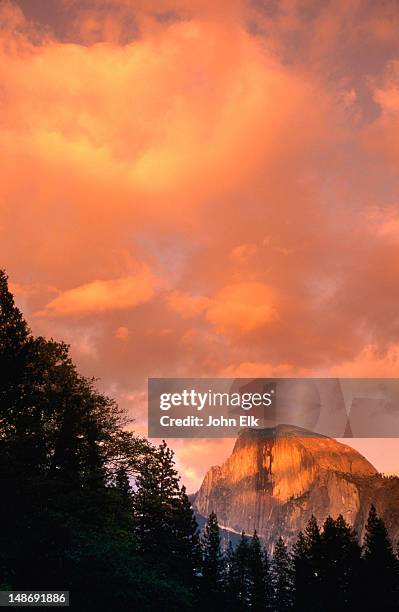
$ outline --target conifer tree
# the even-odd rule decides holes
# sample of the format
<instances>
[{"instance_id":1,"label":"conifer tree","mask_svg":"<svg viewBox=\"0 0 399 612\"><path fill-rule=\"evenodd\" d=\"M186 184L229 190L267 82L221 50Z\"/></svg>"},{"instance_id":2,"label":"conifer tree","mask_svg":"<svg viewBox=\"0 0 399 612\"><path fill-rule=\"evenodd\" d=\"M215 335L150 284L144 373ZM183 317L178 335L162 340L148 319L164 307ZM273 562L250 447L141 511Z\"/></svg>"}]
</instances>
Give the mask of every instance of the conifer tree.
<instances>
[{"instance_id":1,"label":"conifer tree","mask_svg":"<svg viewBox=\"0 0 399 612\"><path fill-rule=\"evenodd\" d=\"M249 564L250 554L249 540L244 531L242 531L240 541L236 548L234 557L235 575L238 604L238 610L247 610L250 604L250 594L251 584Z\"/></svg>"},{"instance_id":2,"label":"conifer tree","mask_svg":"<svg viewBox=\"0 0 399 612\"><path fill-rule=\"evenodd\" d=\"M183 485L177 498L174 514L174 534L176 546L174 561L171 573L192 589L196 590L197 584L196 578L201 566L201 551L198 525L189 500L187 495L185 486Z\"/></svg>"},{"instance_id":3,"label":"conifer tree","mask_svg":"<svg viewBox=\"0 0 399 612\"><path fill-rule=\"evenodd\" d=\"M273 612L273 586L271 564L271 559L269 556L268 550L265 546L263 549L264 575L265 574L266 599L265 612Z\"/></svg>"},{"instance_id":4,"label":"conifer tree","mask_svg":"<svg viewBox=\"0 0 399 612\"><path fill-rule=\"evenodd\" d=\"M398 563L393 550L384 521L378 515L375 506L371 505L366 526L363 544L363 604L365 611L380 609L389 612L399 609L399 596Z\"/></svg>"},{"instance_id":5,"label":"conifer tree","mask_svg":"<svg viewBox=\"0 0 399 612\"><path fill-rule=\"evenodd\" d=\"M4 271L0 269L0 354L2 359L10 358L14 357L25 344L29 336L29 329L20 311L15 305L14 299L8 287L8 277Z\"/></svg>"},{"instance_id":6,"label":"conifer tree","mask_svg":"<svg viewBox=\"0 0 399 612\"><path fill-rule=\"evenodd\" d=\"M315 612L319 610L323 597L321 581L322 549L321 535L319 526L316 517L312 514L305 528L304 533L307 563L307 573L305 581L307 584L307 591L308 605L307 610L310 612L314 610ZM305 600L306 602L306 593L305 595Z\"/></svg>"},{"instance_id":7,"label":"conifer tree","mask_svg":"<svg viewBox=\"0 0 399 612\"><path fill-rule=\"evenodd\" d=\"M283 539L280 537L275 546L272 561L272 573L273 595L273 608L274 612L287 612L293 609L293 575L291 561L288 551Z\"/></svg>"},{"instance_id":8,"label":"conifer tree","mask_svg":"<svg viewBox=\"0 0 399 612\"><path fill-rule=\"evenodd\" d=\"M163 441L142 468L136 480L137 489L133 497L133 504L135 520L134 533L138 549L147 561L156 565L164 576L170 576L182 581L189 587L193 586L195 569L199 562L199 557L197 525L184 488L180 489L178 473L175 468L173 451Z\"/></svg>"},{"instance_id":9,"label":"conifer tree","mask_svg":"<svg viewBox=\"0 0 399 612\"><path fill-rule=\"evenodd\" d=\"M136 479L136 489L133 500L135 519L135 533L139 551L150 561L158 560L168 565L170 561L170 552L173 547L173 531L171 527L174 523L174 512L179 494L179 479L173 463L173 454L164 441L143 466Z\"/></svg>"},{"instance_id":10,"label":"conifer tree","mask_svg":"<svg viewBox=\"0 0 399 612\"><path fill-rule=\"evenodd\" d=\"M201 593L201 599L204 609L210 605L222 605L223 601L224 579L224 561L221 546L220 531L216 514L212 511L207 520L201 540L202 550L202 570Z\"/></svg>"},{"instance_id":11,"label":"conifer tree","mask_svg":"<svg viewBox=\"0 0 399 612\"><path fill-rule=\"evenodd\" d=\"M240 593L239 588L240 582L238 565L236 561L236 552L230 539L224 556L224 589L226 605L226 609L236 610L240 609Z\"/></svg>"},{"instance_id":12,"label":"conifer tree","mask_svg":"<svg viewBox=\"0 0 399 612\"><path fill-rule=\"evenodd\" d=\"M310 557L306 539L303 532L301 530L293 547L292 555L294 574L294 593L295 609L298 612L309 612L314 610L313 594L309 587L309 585L313 571L312 562Z\"/></svg>"},{"instance_id":13,"label":"conifer tree","mask_svg":"<svg viewBox=\"0 0 399 612\"><path fill-rule=\"evenodd\" d=\"M322 608L327 611L341 610L345 612L351 612L359 601L359 592L360 554L361 550L357 540L357 535L340 514L335 521L330 516L325 521L321 538L322 545L321 588L323 596Z\"/></svg>"},{"instance_id":14,"label":"conifer tree","mask_svg":"<svg viewBox=\"0 0 399 612\"><path fill-rule=\"evenodd\" d=\"M249 546L248 562L249 568L249 579L250 583L249 594L249 605L251 610L264 612L271 603L269 598L270 592L270 580L267 554L266 550L263 550L258 536L255 530Z\"/></svg>"}]
</instances>

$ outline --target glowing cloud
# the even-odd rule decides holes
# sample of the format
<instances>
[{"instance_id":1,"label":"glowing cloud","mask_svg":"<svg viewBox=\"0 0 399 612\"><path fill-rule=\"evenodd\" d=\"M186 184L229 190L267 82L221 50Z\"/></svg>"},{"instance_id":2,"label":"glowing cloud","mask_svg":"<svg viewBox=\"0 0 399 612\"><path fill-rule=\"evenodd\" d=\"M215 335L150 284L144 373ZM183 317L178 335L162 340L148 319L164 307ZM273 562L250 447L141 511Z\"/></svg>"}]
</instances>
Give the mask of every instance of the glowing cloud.
<instances>
[{"instance_id":1,"label":"glowing cloud","mask_svg":"<svg viewBox=\"0 0 399 612\"><path fill-rule=\"evenodd\" d=\"M244 333L251 332L273 322L277 317L276 302L277 302L275 289L258 282L243 282L226 286L216 295L208 309L207 314L207 319L216 326L217 330L222 333L231 331L233 333Z\"/></svg>"},{"instance_id":2,"label":"glowing cloud","mask_svg":"<svg viewBox=\"0 0 399 612\"><path fill-rule=\"evenodd\" d=\"M168 307L173 311L179 314L184 318L190 318L198 315L204 312L208 306L209 302L209 299L203 296L195 296L177 291L173 291L167 298Z\"/></svg>"},{"instance_id":3,"label":"glowing cloud","mask_svg":"<svg viewBox=\"0 0 399 612\"><path fill-rule=\"evenodd\" d=\"M108 281L94 281L65 291L48 303L43 311L39 312L38 316L67 316L92 314L115 310L130 309L151 299L154 294L154 284L151 276L147 271L137 275ZM117 337L121 338L121 328Z\"/></svg>"}]
</instances>

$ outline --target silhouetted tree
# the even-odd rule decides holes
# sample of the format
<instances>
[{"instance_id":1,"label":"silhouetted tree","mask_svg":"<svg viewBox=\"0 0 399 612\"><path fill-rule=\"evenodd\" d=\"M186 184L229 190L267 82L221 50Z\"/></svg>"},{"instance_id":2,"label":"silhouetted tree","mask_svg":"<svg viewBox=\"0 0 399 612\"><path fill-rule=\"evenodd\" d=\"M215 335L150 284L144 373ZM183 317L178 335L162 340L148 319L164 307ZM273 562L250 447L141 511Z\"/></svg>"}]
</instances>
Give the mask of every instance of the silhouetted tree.
<instances>
[{"instance_id":1,"label":"silhouetted tree","mask_svg":"<svg viewBox=\"0 0 399 612\"><path fill-rule=\"evenodd\" d=\"M249 578L249 606L251 610L264 612L271 605L270 590L270 577L267 554L266 550L263 550L258 536L255 530L249 546L248 560Z\"/></svg>"},{"instance_id":2,"label":"silhouetted tree","mask_svg":"<svg viewBox=\"0 0 399 612\"><path fill-rule=\"evenodd\" d=\"M240 540L235 550L235 554L233 560L233 565L236 567L234 572L235 576L237 596L237 610L247 610L250 604L250 596L251 582L249 565L250 557L250 551L249 540L244 531L242 531Z\"/></svg>"},{"instance_id":3,"label":"silhouetted tree","mask_svg":"<svg viewBox=\"0 0 399 612\"><path fill-rule=\"evenodd\" d=\"M294 593L295 609L299 612L306 612L315 610L314 594L309 587L312 580L314 570L307 543L304 533L300 531L296 542L293 547L292 558L294 573Z\"/></svg>"},{"instance_id":4,"label":"silhouetted tree","mask_svg":"<svg viewBox=\"0 0 399 612\"><path fill-rule=\"evenodd\" d=\"M372 505L369 512L363 545L363 609L370 610L380 609L389 612L397 611L399 607L398 572L398 562L396 558L383 520L377 515L376 508Z\"/></svg>"},{"instance_id":5,"label":"silhouetted tree","mask_svg":"<svg viewBox=\"0 0 399 612\"><path fill-rule=\"evenodd\" d=\"M336 520L329 517L325 521L321 537L322 548L321 583L323 599L321 609L333 612L339 610L350 612L355 609L359 601L359 591L360 559L361 549L358 543L356 534L340 514Z\"/></svg>"},{"instance_id":6,"label":"silhouetted tree","mask_svg":"<svg viewBox=\"0 0 399 612\"><path fill-rule=\"evenodd\" d=\"M184 584L195 590L197 586L197 582L196 578L201 566L201 551L198 525L192 509L191 504L187 495L185 486L182 486L176 501L174 524L174 530L176 546L174 567L171 574L174 575Z\"/></svg>"},{"instance_id":7,"label":"silhouetted tree","mask_svg":"<svg viewBox=\"0 0 399 612\"><path fill-rule=\"evenodd\" d=\"M138 550L148 562L158 567L162 575L171 577L181 581L187 588L192 589L194 582L195 569L199 566L198 528L194 517L184 488L180 488L178 474L174 466L173 452L163 441L142 468L136 480L136 491L133 497L133 502L135 526L134 532Z\"/></svg>"},{"instance_id":8,"label":"silhouetted tree","mask_svg":"<svg viewBox=\"0 0 399 612\"><path fill-rule=\"evenodd\" d=\"M236 610L240 608L240 593L239 588L240 582L238 565L236 561L236 552L230 539L224 556L224 587L226 607L227 609Z\"/></svg>"},{"instance_id":9,"label":"silhouetted tree","mask_svg":"<svg viewBox=\"0 0 399 612\"><path fill-rule=\"evenodd\" d=\"M224 597L224 561L221 549L220 531L216 514L212 511L207 520L201 540L202 550L202 570L201 593L201 601L204 609L214 606L222 606Z\"/></svg>"},{"instance_id":10,"label":"silhouetted tree","mask_svg":"<svg viewBox=\"0 0 399 612\"><path fill-rule=\"evenodd\" d=\"M323 595L321 581L322 571L321 567L322 563L322 543L320 529L315 516L312 514L305 528L304 534L307 552L308 567L307 580L308 606L307 610L310 612L319 610L323 599Z\"/></svg>"},{"instance_id":11,"label":"silhouetted tree","mask_svg":"<svg viewBox=\"0 0 399 612\"><path fill-rule=\"evenodd\" d=\"M293 572L291 560L286 546L281 536L277 541L273 554L271 570L273 589L273 608L274 612L286 612L292 609L293 605Z\"/></svg>"}]
</instances>

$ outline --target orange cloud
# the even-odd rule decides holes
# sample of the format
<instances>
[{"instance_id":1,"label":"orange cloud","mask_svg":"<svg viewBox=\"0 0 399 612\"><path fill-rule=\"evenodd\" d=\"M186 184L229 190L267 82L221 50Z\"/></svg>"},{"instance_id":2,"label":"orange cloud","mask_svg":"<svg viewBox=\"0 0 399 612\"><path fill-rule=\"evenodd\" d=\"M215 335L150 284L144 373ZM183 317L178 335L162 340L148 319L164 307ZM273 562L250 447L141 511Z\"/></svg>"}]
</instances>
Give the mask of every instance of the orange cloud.
<instances>
[{"instance_id":1,"label":"orange cloud","mask_svg":"<svg viewBox=\"0 0 399 612\"><path fill-rule=\"evenodd\" d=\"M198 315L204 312L208 306L209 302L209 299L203 296L196 296L176 291L172 291L167 297L167 303L169 308L173 311L179 314L184 318L190 318Z\"/></svg>"},{"instance_id":2,"label":"orange cloud","mask_svg":"<svg viewBox=\"0 0 399 612\"><path fill-rule=\"evenodd\" d=\"M207 312L207 319L216 326L217 330L222 333L231 331L232 332L244 333L251 332L272 322L277 318L278 314L276 308L277 299L275 290L267 285L257 282L241 282L224 287L215 297L212 301Z\"/></svg>"},{"instance_id":3,"label":"orange cloud","mask_svg":"<svg viewBox=\"0 0 399 612\"><path fill-rule=\"evenodd\" d=\"M242 261L246 262L248 260L257 252L257 246L253 244L248 243L244 243L237 246L232 249L231 253L231 257L239 262Z\"/></svg>"},{"instance_id":4,"label":"orange cloud","mask_svg":"<svg viewBox=\"0 0 399 612\"><path fill-rule=\"evenodd\" d=\"M304 368L299 368L290 364L279 364L277 365L269 363L253 362L246 362L229 365L222 370L221 375L222 376L234 378L246 378L291 377L305 377L314 376L315 373Z\"/></svg>"},{"instance_id":5,"label":"orange cloud","mask_svg":"<svg viewBox=\"0 0 399 612\"><path fill-rule=\"evenodd\" d=\"M369 216L370 230L378 235L387 239L396 240L399 238L399 221L398 206L387 206L382 209L375 209L371 210Z\"/></svg>"},{"instance_id":6,"label":"orange cloud","mask_svg":"<svg viewBox=\"0 0 399 612\"><path fill-rule=\"evenodd\" d=\"M154 280L147 270L134 276L105 281L93 281L63 292L46 305L43 311L39 312L37 316L64 316L85 315L132 308L151 299L154 294Z\"/></svg>"},{"instance_id":7,"label":"orange cloud","mask_svg":"<svg viewBox=\"0 0 399 612\"><path fill-rule=\"evenodd\" d=\"M115 331L115 337L119 340L120 340L124 341L128 339L131 334L131 331L125 326L119 326Z\"/></svg>"},{"instance_id":8,"label":"orange cloud","mask_svg":"<svg viewBox=\"0 0 399 612\"><path fill-rule=\"evenodd\" d=\"M369 147L375 151L383 154L392 163L396 173L399 171L399 146L398 142L399 132L398 122L399 112L399 58L389 62L382 76L374 79L373 86L373 91L374 99L380 110L380 114L372 124L365 127L365 140Z\"/></svg>"},{"instance_id":9,"label":"orange cloud","mask_svg":"<svg viewBox=\"0 0 399 612\"><path fill-rule=\"evenodd\" d=\"M375 344L369 344L362 349L353 359L342 363L336 366L332 370L332 375L336 376L357 377L374 377L379 378L390 377L395 378L399 376L399 344L390 345L387 349L383 350L379 349Z\"/></svg>"}]
</instances>

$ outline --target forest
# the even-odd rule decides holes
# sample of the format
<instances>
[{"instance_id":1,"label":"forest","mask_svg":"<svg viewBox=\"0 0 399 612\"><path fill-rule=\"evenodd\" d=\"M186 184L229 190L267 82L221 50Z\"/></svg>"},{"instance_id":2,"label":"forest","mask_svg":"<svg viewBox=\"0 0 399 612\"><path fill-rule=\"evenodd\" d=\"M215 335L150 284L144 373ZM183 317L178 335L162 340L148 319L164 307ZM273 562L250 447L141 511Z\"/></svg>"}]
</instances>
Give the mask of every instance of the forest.
<instances>
[{"instance_id":1,"label":"forest","mask_svg":"<svg viewBox=\"0 0 399 612\"><path fill-rule=\"evenodd\" d=\"M242 534L238 545L223 546L217 516L211 513L201 534L190 503L175 466L173 453L164 442L157 446L131 432L133 425L113 400L98 392L95 380L84 377L76 369L66 344L32 334L9 289L6 272L0 272L0 474L2 497L0 508L0 590L69 590L73 610L156 611L248 610L274 612L343 612L356 610L393 612L399 610L399 562L395 545L390 542L385 524L373 506L369 509L365 535L361 541L342 516L330 517L320 527L313 516L290 549L281 537L268 552L257 534Z\"/></svg>"}]
</instances>

